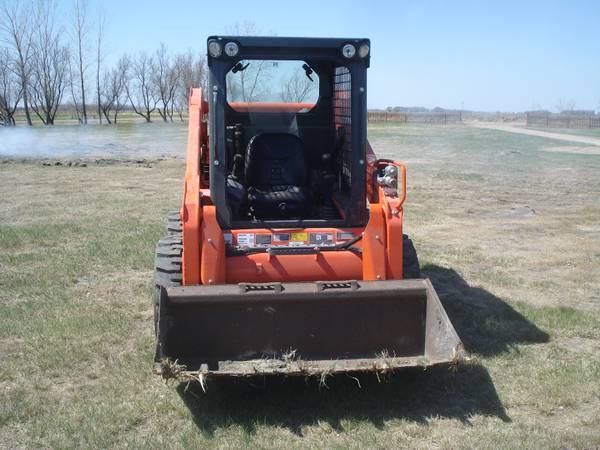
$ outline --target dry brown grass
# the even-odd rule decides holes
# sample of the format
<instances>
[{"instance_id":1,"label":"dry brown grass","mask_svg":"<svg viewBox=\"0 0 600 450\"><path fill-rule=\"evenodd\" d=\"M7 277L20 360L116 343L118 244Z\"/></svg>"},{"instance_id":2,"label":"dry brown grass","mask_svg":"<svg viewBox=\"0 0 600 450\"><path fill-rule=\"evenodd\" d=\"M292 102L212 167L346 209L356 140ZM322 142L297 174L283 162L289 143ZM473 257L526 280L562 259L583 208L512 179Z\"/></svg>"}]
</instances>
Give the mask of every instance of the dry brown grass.
<instances>
[{"instance_id":1,"label":"dry brown grass","mask_svg":"<svg viewBox=\"0 0 600 450\"><path fill-rule=\"evenodd\" d=\"M409 160L409 187L406 209L406 230L414 239L424 267L473 359L450 370L446 367L400 371L379 384L376 376L273 379L208 381L206 395L197 383L165 383L152 373L152 265L154 244L163 231L165 213L178 207L182 161L163 161L155 164L72 167L43 166L35 162L0 164L0 448L231 447L294 448L316 447L509 448L592 448L600 446L599 345L600 256L599 162L595 156L538 151L543 147L565 145L534 137L465 128L380 128L372 130L372 143L381 156Z\"/></svg>"}]
</instances>

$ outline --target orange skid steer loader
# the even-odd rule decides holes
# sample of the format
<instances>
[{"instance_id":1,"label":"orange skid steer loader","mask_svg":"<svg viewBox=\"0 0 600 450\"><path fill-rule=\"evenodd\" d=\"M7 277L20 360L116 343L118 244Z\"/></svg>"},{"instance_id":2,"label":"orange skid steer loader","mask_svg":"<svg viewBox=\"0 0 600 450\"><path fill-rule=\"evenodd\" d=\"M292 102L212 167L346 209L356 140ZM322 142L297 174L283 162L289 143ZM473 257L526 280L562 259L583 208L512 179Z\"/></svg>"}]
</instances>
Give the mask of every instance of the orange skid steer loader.
<instances>
[{"instance_id":1,"label":"orange skid steer loader","mask_svg":"<svg viewBox=\"0 0 600 450\"><path fill-rule=\"evenodd\" d=\"M168 235L158 242L155 261L155 292L156 368L160 371L166 361L176 361L189 373L204 377L278 374L307 375L390 370L410 366L426 366L458 360L463 352L461 343L429 280L421 278L415 249L403 230L403 205L406 193L406 167L392 160L377 159L367 140L367 71L370 59L370 42L366 39L341 39L213 36L208 39L208 93L193 88L190 99L187 162L181 211L168 215Z\"/></svg>"}]
</instances>

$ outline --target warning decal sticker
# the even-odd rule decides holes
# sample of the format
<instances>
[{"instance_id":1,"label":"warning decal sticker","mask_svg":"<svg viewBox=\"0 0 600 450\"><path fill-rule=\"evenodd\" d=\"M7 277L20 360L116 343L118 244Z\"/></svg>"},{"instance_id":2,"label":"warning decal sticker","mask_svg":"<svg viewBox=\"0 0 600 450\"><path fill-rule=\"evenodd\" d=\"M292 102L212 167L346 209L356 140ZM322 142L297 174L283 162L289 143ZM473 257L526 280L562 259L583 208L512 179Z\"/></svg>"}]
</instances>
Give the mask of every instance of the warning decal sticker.
<instances>
[{"instance_id":1,"label":"warning decal sticker","mask_svg":"<svg viewBox=\"0 0 600 450\"><path fill-rule=\"evenodd\" d=\"M291 237L290 240L298 242L298 241L302 242L306 242L308 239L308 233L306 232L293 232L295 233L291 233Z\"/></svg>"},{"instance_id":2,"label":"warning decal sticker","mask_svg":"<svg viewBox=\"0 0 600 450\"><path fill-rule=\"evenodd\" d=\"M254 246L255 240L255 234L249 233L245 233L241 234L237 234L237 242L238 246Z\"/></svg>"}]
</instances>

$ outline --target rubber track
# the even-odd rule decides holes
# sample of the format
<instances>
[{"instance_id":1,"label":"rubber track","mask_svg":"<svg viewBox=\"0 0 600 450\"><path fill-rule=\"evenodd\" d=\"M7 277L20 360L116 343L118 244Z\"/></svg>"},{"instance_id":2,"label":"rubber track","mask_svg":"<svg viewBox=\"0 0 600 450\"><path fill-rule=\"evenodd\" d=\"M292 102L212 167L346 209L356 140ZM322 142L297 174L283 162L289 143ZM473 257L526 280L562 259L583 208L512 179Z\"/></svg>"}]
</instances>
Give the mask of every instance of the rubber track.
<instances>
[{"instance_id":1,"label":"rubber track","mask_svg":"<svg viewBox=\"0 0 600 450\"><path fill-rule=\"evenodd\" d=\"M157 288L170 286L181 285L182 279L181 271L182 259L182 244L181 223L178 212L168 213L167 222L167 235L159 240L156 248L155 257L155 284Z\"/></svg>"},{"instance_id":2,"label":"rubber track","mask_svg":"<svg viewBox=\"0 0 600 450\"><path fill-rule=\"evenodd\" d=\"M170 235L177 235L182 233L182 225L179 211L172 211L167 214L167 233Z\"/></svg>"},{"instance_id":3,"label":"rubber track","mask_svg":"<svg viewBox=\"0 0 600 450\"><path fill-rule=\"evenodd\" d=\"M167 220L167 235L160 239L156 247L155 256L155 265L154 278L155 284L154 307L154 322L155 334L157 338L155 354L155 361L161 360L162 354L158 336L158 327L160 312L160 287L177 286L182 284L182 242L181 223L179 219L179 213L169 213ZM163 316L162 320L166 320L165 326L169 326L169 318Z\"/></svg>"}]
</instances>

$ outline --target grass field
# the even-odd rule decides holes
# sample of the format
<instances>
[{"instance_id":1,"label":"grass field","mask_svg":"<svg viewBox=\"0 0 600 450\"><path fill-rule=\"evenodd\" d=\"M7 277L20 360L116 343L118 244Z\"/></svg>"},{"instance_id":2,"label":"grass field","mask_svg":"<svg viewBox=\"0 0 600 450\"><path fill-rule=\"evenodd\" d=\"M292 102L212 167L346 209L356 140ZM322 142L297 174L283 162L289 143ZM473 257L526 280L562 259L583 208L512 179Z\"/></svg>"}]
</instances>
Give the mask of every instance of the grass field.
<instances>
[{"instance_id":1,"label":"grass field","mask_svg":"<svg viewBox=\"0 0 600 450\"><path fill-rule=\"evenodd\" d=\"M425 274L431 278L472 359L453 372L445 368L401 371L380 384L374 375L359 377L360 384L345 376L330 379L321 389L316 381L276 378L252 382L210 381L206 395L196 386L167 385L151 374L153 337L151 299L154 243L163 234L165 213L178 207L184 163L179 159L152 160L152 154L142 154L146 161L114 164L89 161L87 167L45 166L39 161L3 161L0 170L0 448L160 448L239 447L284 448L316 447L339 448L596 448L600 446L600 182L600 156L545 151L566 144L537 137L464 127L378 127L370 128L370 142L381 157L394 157L407 161L409 189L405 210L406 230L414 239ZM173 135L160 130L153 146L167 145Z\"/></svg>"}]
</instances>

